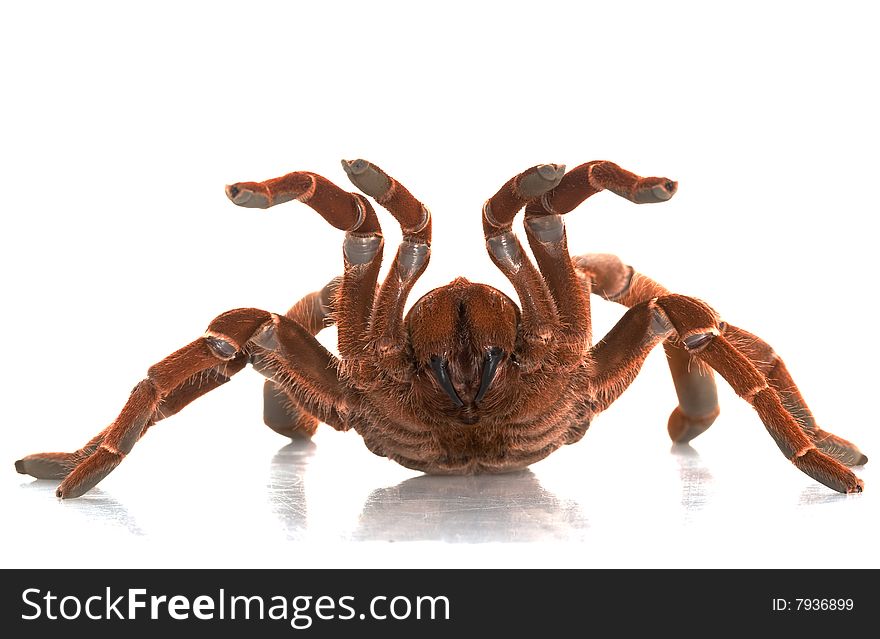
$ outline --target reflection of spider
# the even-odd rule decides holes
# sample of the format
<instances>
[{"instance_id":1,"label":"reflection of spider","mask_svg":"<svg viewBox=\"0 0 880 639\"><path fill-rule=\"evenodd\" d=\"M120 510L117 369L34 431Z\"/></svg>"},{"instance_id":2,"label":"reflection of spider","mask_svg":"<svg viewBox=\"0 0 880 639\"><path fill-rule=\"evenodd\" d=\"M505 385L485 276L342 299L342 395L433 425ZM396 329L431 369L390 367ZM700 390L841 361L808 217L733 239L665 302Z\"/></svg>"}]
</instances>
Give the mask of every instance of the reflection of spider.
<instances>
[{"instance_id":1,"label":"reflection of spider","mask_svg":"<svg viewBox=\"0 0 880 639\"><path fill-rule=\"evenodd\" d=\"M460 278L425 295L403 316L407 296L429 262L431 214L408 190L373 164L360 160L342 163L352 183L388 210L402 226L403 239L387 278L376 288L384 241L376 214L366 197L344 191L316 173L297 172L263 182L228 185L227 196L238 206L264 208L295 199L312 207L333 226L345 231L343 275L298 302L283 316L256 309L236 309L213 319L204 335L152 367L133 391L117 419L78 452L33 454L15 463L18 471L38 477L63 479L57 493L61 498L79 497L112 471L151 425L225 382L249 363L268 378L264 395L266 424L283 435L309 437L321 420L338 430L355 429L370 450L416 470L442 474L500 472L523 468L584 436L592 418L612 403L633 381L650 349L663 342L679 401L668 422L673 441L688 441L707 429L719 413L712 367L756 410L785 457L814 479L840 492L860 492L864 484L846 466L868 461L854 445L819 428L783 364L768 345L750 333L726 323L704 302L672 293L609 255L569 256L562 216L603 188L637 203L662 202L673 197L678 184L665 178L641 178L607 161L590 162L565 173L563 166L548 164L532 167L508 181L483 207L482 219L489 257L514 285L522 309L497 289ZM631 308L599 343L591 343L590 292ZM513 218L525 206L525 228L538 268L531 263L511 229ZM314 336L331 323L337 324L339 359L322 347Z\"/></svg>"}]
</instances>

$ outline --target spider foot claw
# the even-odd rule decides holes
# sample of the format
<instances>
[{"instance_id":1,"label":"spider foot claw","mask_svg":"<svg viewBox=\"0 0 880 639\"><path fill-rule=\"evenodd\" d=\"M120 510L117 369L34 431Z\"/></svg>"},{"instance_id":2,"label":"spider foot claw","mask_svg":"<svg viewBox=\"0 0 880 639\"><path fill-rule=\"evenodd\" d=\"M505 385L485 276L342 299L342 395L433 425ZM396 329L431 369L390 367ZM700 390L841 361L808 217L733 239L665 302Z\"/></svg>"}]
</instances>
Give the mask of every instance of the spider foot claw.
<instances>
[{"instance_id":1,"label":"spider foot claw","mask_svg":"<svg viewBox=\"0 0 880 639\"><path fill-rule=\"evenodd\" d=\"M675 195L678 186L677 182L666 178L646 178L636 191L634 195L634 203L655 203L667 201Z\"/></svg>"},{"instance_id":2,"label":"spider foot claw","mask_svg":"<svg viewBox=\"0 0 880 639\"><path fill-rule=\"evenodd\" d=\"M851 471L836 460L824 454L816 448L811 448L801 455L797 455L791 460L797 468L819 482L840 493L861 493L864 489L864 482Z\"/></svg>"},{"instance_id":3,"label":"spider foot claw","mask_svg":"<svg viewBox=\"0 0 880 639\"><path fill-rule=\"evenodd\" d=\"M72 472L58 487L56 491L56 496L60 499L73 499L81 496L93 488L111 472L116 467L113 465L95 469L86 469L81 466Z\"/></svg>"},{"instance_id":4,"label":"spider foot claw","mask_svg":"<svg viewBox=\"0 0 880 639\"><path fill-rule=\"evenodd\" d=\"M378 200L387 194L391 187L391 180L384 171L368 161L361 159L354 160L341 160L343 169L352 183L365 194Z\"/></svg>"},{"instance_id":5,"label":"spider foot claw","mask_svg":"<svg viewBox=\"0 0 880 639\"><path fill-rule=\"evenodd\" d=\"M543 164L535 167L534 171L526 171L517 184L516 188L523 197L530 198L536 198L556 187L562 179L565 173L565 165L561 164Z\"/></svg>"},{"instance_id":6,"label":"spider foot claw","mask_svg":"<svg viewBox=\"0 0 880 639\"><path fill-rule=\"evenodd\" d=\"M241 183L235 183L237 184L227 185L225 189L228 198L236 205L248 208L268 208L272 204L267 194L256 189L257 184Z\"/></svg>"}]
</instances>

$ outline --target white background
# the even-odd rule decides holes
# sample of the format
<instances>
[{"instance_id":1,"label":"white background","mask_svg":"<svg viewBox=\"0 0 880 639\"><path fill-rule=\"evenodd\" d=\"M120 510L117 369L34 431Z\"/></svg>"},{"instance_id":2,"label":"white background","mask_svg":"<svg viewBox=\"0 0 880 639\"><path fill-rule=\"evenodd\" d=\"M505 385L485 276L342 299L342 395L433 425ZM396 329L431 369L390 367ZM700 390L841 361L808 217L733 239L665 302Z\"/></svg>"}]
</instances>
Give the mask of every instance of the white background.
<instances>
[{"instance_id":1,"label":"white background","mask_svg":"<svg viewBox=\"0 0 880 639\"><path fill-rule=\"evenodd\" d=\"M201 334L212 318L226 309L250 305L280 312L340 271L342 234L297 202L265 211L237 208L225 199L224 184L311 169L349 189L338 160L364 157L387 169L433 210L435 231L431 264L412 298L461 275L512 291L485 254L478 213L484 200L512 175L536 163L610 159L639 174L678 179L680 191L670 203L638 207L604 192L566 218L572 252L611 252L676 291L706 299L729 321L764 337L783 356L821 424L876 456L876 255L877 177L876 16L868 3L743 2L723 7L709 3L451 2L434 5L374 1L306 3L21 3L4 8L2 130L2 251L3 421L0 472L3 566L813 566L877 567L877 483L872 462L858 471L868 488L861 496L838 496L797 471L781 456L754 412L721 383L722 417L691 449L671 451L664 424L676 401L660 349L648 359L644 373L578 445L561 450L522 476L429 480L368 453L355 434L321 429L311 450L293 450L261 424L261 378L251 370L152 430L120 467L84 499L59 503L52 482L35 482L14 472L13 460L35 451L76 449L111 420L148 366ZM595 303L597 338L620 316L619 306ZM389 257L400 233L382 212Z\"/></svg>"}]
</instances>

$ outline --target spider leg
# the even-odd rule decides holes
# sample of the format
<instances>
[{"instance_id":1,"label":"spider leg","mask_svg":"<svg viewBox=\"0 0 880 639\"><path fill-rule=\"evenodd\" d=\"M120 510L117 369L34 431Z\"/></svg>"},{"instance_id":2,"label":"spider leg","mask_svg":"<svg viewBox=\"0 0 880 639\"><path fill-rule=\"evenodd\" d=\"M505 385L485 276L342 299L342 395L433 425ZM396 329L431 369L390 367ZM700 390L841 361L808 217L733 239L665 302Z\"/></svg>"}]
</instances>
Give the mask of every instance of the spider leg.
<instances>
[{"instance_id":1,"label":"spider leg","mask_svg":"<svg viewBox=\"0 0 880 639\"><path fill-rule=\"evenodd\" d=\"M358 358L367 346L368 327L373 308L377 280L382 258L384 244L378 219L370 202L360 194L348 192L318 174L307 172L293 172L284 176L260 182L239 182L226 187L226 194L232 202L245 208L268 208L280 203L297 200L311 207L335 228L346 231L343 247L344 267L342 278L338 287L336 317L339 351L343 358Z\"/></svg>"},{"instance_id":2,"label":"spider leg","mask_svg":"<svg viewBox=\"0 0 880 639\"><path fill-rule=\"evenodd\" d=\"M84 494L110 473L132 449L147 428L155 422L176 412L198 397L223 384L252 357L256 368L285 386L310 412L331 423L340 421L338 414L347 404L346 392L335 372L335 359L299 323L256 309L238 309L222 314L213 320L204 335L149 368L147 377L136 385L116 420L79 451L69 454L52 453L32 455L15 462L18 472L41 478L64 478L57 491L60 498L73 498Z\"/></svg>"},{"instance_id":3,"label":"spider leg","mask_svg":"<svg viewBox=\"0 0 880 639\"><path fill-rule=\"evenodd\" d=\"M266 425L283 436L309 439L315 432L319 423L319 419L307 411L280 385L267 379L263 391L264 405L263 418ZM287 311L286 317L299 323L312 335L316 335L323 329L335 323L336 294L342 279L338 277L332 280L320 290L307 294Z\"/></svg>"},{"instance_id":4,"label":"spider leg","mask_svg":"<svg viewBox=\"0 0 880 639\"><path fill-rule=\"evenodd\" d=\"M547 331L548 318L554 318L553 326L555 347L554 360L562 367L578 365L592 341L589 296L585 293L569 256L563 216L573 210L590 196L602 190L607 189L636 203L660 202L671 199L678 185L667 178L638 176L609 161L594 161L579 166L563 175L564 166L544 165L530 169L507 182L483 207L483 227L491 257L514 285L523 305L524 331L527 336L540 325ZM513 217L525 205L525 227L530 246L540 269L540 276L528 260L523 260L521 247L510 229Z\"/></svg>"},{"instance_id":5,"label":"spider leg","mask_svg":"<svg viewBox=\"0 0 880 639\"><path fill-rule=\"evenodd\" d=\"M391 213L400 224L403 232L403 240L396 255L393 267L377 293L377 283L384 244L378 219L373 208L363 196L344 191L328 180L314 173L296 172L262 182L241 182L227 186L227 196L238 206L264 208L295 199L309 205L335 227L347 231L343 246L344 270L336 298L335 317L339 332L339 349L353 380L368 384L375 378L371 367L363 367L366 351L378 350L379 364L395 377L405 378L407 372L402 360L404 337L403 310L408 294L427 265L430 253L431 221L429 210L398 182L374 164L358 159L341 163L351 181L364 193L372 197Z\"/></svg>"},{"instance_id":6,"label":"spider leg","mask_svg":"<svg viewBox=\"0 0 880 639\"><path fill-rule=\"evenodd\" d=\"M779 394L782 404L820 450L850 467L867 463L867 458L852 442L828 432L820 428L782 360L769 345L758 337L738 327L728 324L722 334L729 342L765 375L769 383Z\"/></svg>"},{"instance_id":7,"label":"spider leg","mask_svg":"<svg viewBox=\"0 0 880 639\"><path fill-rule=\"evenodd\" d=\"M677 182L664 177L642 177L628 171L609 161L599 160L585 163L570 170L554 189L528 207L526 215L563 215L573 210L589 197L603 190L608 190L637 204L662 202L671 199L677 189Z\"/></svg>"},{"instance_id":8,"label":"spider leg","mask_svg":"<svg viewBox=\"0 0 880 639\"><path fill-rule=\"evenodd\" d=\"M29 455L15 462L17 472L30 475L38 479L64 479L78 463L93 453L103 441L109 429L109 426L90 440L86 445L74 452L46 452Z\"/></svg>"},{"instance_id":9,"label":"spider leg","mask_svg":"<svg viewBox=\"0 0 880 639\"><path fill-rule=\"evenodd\" d=\"M579 362L582 354L575 345L573 356L561 361L556 357L551 357L557 349L556 342L562 327L557 306L542 275L524 252L521 244L512 229L512 220L526 204L543 195L560 183L564 172L564 165L545 164L530 168L507 181L483 206L482 221L487 250L492 261L510 281L518 296L521 308L521 332L523 336L522 352L518 356L521 370L528 372L537 369L546 362L555 359L557 367L572 366Z\"/></svg>"},{"instance_id":10,"label":"spider leg","mask_svg":"<svg viewBox=\"0 0 880 639\"><path fill-rule=\"evenodd\" d=\"M247 362L243 354L234 359L193 375L160 401L144 426L140 436L144 434L146 430L157 422L178 412L185 406L199 397L227 382L234 374L243 369ZM112 427L108 426L79 450L67 453L57 452L49 452L30 455L16 462L16 469L23 474L28 474L39 479L63 479L72 471L75 466L88 457L101 445Z\"/></svg>"},{"instance_id":11,"label":"spider leg","mask_svg":"<svg viewBox=\"0 0 880 639\"><path fill-rule=\"evenodd\" d=\"M429 261L432 230L432 221L429 209L417 199L399 182L377 166L362 159L343 161L342 165L351 182L364 193L370 196L391 213L400 225L403 237L390 270L378 291L368 336L368 340L378 357L378 367L399 381L407 381L410 371L404 359L406 336L403 320L405 304L414 285L426 268ZM361 379L367 383L375 378L373 371L368 369L361 373Z\"/></svg>"},{"instance_id":12,"label":"spider leg","mask_svg":"<svg viewBox=\"0 0 880 639\"><path fill-rule=\"evenodd\" d=\"M712 369L690 355L681 345L672 340L665 340L663 344L679 403L669 416L668 431L673 442L688 442L709 428L719 414L717 391ZM572 263L584 289L607 299L629 307L671 293L665 287L622 263L617 256L605 254L587 254L572 258Z\"/></svg>"},{"instance_id":13,"label":"spider leg","mask_svg":"<svg viewBox=\"0 0 880 639\"><path fill-rule=\"evenodd\" d=\"M704 303L693 298L677 295L666 295L633 306L604 339L597 344L591 352L595 365L594 392L602 408L619 395L637 374L648 351L661 340L673 337L692 356L708 364L728 381L737 394L753 406L782 453L801 471L834 490L845 493L862 492L863 482L841 462L821 450L786 406L771 381L736 344L743 337L734 329L730 340L726 335L729 326L719 320L716 313Z\"/></svg>"},{"instance_id":14,"label":"spider leg","mask_svg":"<svg viewBox=\"0 0 880 639\"><path fill-rule=\"evenodd\" d=\"M592 342L589 295L585 295L580 281L572 265L567 244L563 215L572 211L589 197L602 190L607 189L636 203L659 202L670 199L675 193L676 183L666 178L650 177L642 178L608 161L593 161L581 165L566 173L555 187L527 204L525 212L525 226L530 246L558 310L565 335L563 353L569 353L572 362L578 362Z\"/></svg>"}]
</instances>

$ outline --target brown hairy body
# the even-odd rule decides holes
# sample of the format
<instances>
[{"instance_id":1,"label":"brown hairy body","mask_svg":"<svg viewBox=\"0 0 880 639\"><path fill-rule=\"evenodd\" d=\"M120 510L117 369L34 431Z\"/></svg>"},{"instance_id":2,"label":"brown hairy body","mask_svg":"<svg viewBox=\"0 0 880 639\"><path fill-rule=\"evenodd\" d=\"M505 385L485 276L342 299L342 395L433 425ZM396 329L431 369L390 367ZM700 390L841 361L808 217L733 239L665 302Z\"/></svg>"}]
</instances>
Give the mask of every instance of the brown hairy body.
<instances>
[{"instance_id":1,"label":"brown hairy body","mask_svg":"<svg viewBox=\"0 0 880 639\"><path fill-rule=\"evenodd\" d=\"M227 196L240 207L265 208L295 199L308 205L345 234L343 274L299 301L284 315L248 308L229 311L213 319L204 335L150 368L146 379L137 385L116 420L77 452L32 454L16 462L19 473L62 480L57 496L72 499L90 490L122 461L147 429L228 380L248 364L267 377L264 393L264 422L289 438L310 437L321 421L338 430L355 429L372 452L426 473L460 474L519 470L582 438L594 418L626 390L654 346L664 345L679 402L667 422L672 441L687 442L707 430L719 413L713 370L721 374L741 397L753 405L782 454L807 475L839 492L861 492L864 483L848 468L868 461L855 445L820 428L778 355L760 338L725 322L703 301L673 293L607 254L569 255L563 217L598 191L608 190L637 204L663 202L674 196L678 184L664 177L640 177L608 161L587 162L566 173L564 165L535 165L510 180L483 206L482 219L488 255L516 289L519 305L496 289L460 278L418 299L404 318L403 309L413 285L426 268L430 256L431 216L427 208L399 183L369 161L343 161L343 168L356 187L388 210L402 227L403 238L386 279L378 285L384 242L376 212L363 194L345 191L320 175L300 171L262 182L242 182L227 186ZM591 293L630 308L607 335L594 344L590 316ZM337 324L339 358L325 349L314 337L328 325ZM524 207L526 232L537 266L524 252L511 224Z\"/></svg>"},{"instance_id":2,"label":"brown hairy body","mask_svg":"<svg viewBox=\"0 0 880 639\"><path fill-rule=\"evenodd\" d=\"M456 311L455 342L459 345L457 356L449 360L448 368L451 384L462 403L459 408L445 393L438 393L430 368L421 370L408 382L399 382L384 389L380 382L366 396L380 398L370 403L350 423L363 437L366 444L374 453L391 458L407 467L431 473L466 474L484 472L501 472L521 469L545 457L565 443L571 443L583 437L593 412L589 407L594 403L583 392L588 381L587 368L580 366L568 375L553 375L544 370L525 373L517 365L499 366L489 389L478 402L474 401L478 393L485 359L480 339L471 332L473 314L486 313L491 304L486 299L495 298L495 306L512 305L511 301L498 290L460 278L450 285L432 292L414 306L408 318L410 327L415 318L436 318L434 303L448 305Z\"/></svg>"}]
</instances>

